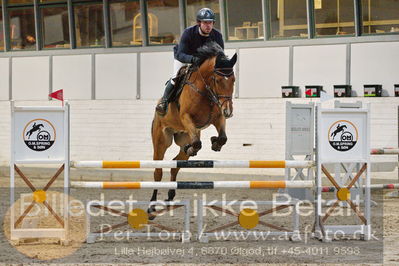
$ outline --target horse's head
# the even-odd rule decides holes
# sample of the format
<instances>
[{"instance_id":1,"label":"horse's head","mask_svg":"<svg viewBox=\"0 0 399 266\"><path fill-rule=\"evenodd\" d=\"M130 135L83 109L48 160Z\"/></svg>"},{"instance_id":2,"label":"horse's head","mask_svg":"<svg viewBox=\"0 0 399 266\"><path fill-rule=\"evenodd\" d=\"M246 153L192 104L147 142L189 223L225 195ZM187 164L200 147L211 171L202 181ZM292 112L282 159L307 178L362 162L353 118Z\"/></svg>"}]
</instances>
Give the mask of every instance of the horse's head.
<instances>
[{"instance_id":1,"label":"horse's head","mask_svg":"<svg viewBox=\"0 0 399 266\"><path fill-rule=\"evenodd\" d=\"M237 60L237 54L235 54L230 60L224 55L218 55L216 58L212 77L211 75L212 85L211 84L212 90L216 96L223 115L227 118L232 117L233 113L233 105L232 100L234 88L235 79L234 70L234 66Z\"/></svg>"},{"instance_id":2,"label":"horse's head","mask_svg":"<svg viewBox=\"0 0 399 266\"><path fill-rule=\"evenodd\" d=\"M210 42L197 50L199 56L203 64L200 67L200 72L204 79L205 87L209 95L210 100L215 104L218 105L224 117L229 118L233 115L233 106L232 99L233 95L235 78L234 73L234 66L237 60L237 53L230 59L226 57L221 47L216 42Z\"/></svg>"}]
</instances>

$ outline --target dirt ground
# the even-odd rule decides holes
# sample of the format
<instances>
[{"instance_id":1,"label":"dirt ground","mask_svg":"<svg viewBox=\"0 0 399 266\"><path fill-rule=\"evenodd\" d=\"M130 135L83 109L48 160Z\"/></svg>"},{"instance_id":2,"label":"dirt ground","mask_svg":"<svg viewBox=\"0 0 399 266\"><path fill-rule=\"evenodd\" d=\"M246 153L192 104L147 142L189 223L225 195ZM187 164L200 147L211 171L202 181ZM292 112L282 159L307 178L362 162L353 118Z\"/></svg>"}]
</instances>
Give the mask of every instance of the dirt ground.
<instances>
[{"instance_id":1,"label":"dirt ground","mask_svg":"<svg viewBox=\"0 0 399 266\"><path fill-rule=\"evenodd\" d=\"M9 240L9 217L7 213L9 205L7 200L1 202L1 212L3 223L3 229L0 234L0 263L42 263L46 262L59 263L186 263L204 264L227 263L252 264L257 263L353 263L399 265L399 249L397 242L399 235L399 197L387 197L388 190L372 192L372 197L377 205L372 207L372 230L375 237L370 242L346 238L330 242L322 242L311 237L314 219L313 212L300 216L300 229L302 233L302 240L293 242L284 237L268 236L266 240L245 239L237 241L233 238L226 240L209 239L209 243L199 243L193 235L190 243L182 243L178 239L166 238L161 240L156 238L150 240L143 237L108 237L91 244L84 243L87 216L79 216L71 218L70 223L71 242L65 246L59 245L50 239L24 241L15 246ZM190 226L192 233L197 234L196 202L200 199L234 201L269 201L276 195L277 190L178 190L175 200L191 200ZM118 200L125 202L129 200L149 200L153 191L145 190L135 191L117 190L71 189L71 197L86 205L88 201L97 200L111 201ZM251 230L260 231L278 231L264 226L272 224L281 229L292 230L292 214L285 208L280 216L268 214L259 218L263 223ZM104 210L103 216L98 217L90 216L90 232L98 231L101 226L119 224L126 221L126 217L117 215L112 216ZM183 226L183 207L174 211L173 215L164 215L156 218L153 222L180 230ZM220 217L216 217L212 212L207 212L204 221L209 230L238 220L232 215L220 216L220 212L215 211ZM342 208L344 215L333 215L325 222L329 225L338 224L354 224L360 221L348 208ZM40 228L58 225L54 218L38 214ZM210 176L192 174L186 179L183 174L179 181L196 180L212 180ZM2 177L0 184L3 189L2 194L9 198L8 177ZM115 232L126 230L133 232L145 232L146 229L137 230L125 226L117 228ZM216 180L240 180L236 176L229 175L220 175ZM40 188L45 184L45 180L33 178L35 187ZM260 213L274 206L259 205L257 211ZM162 200L167 197L167 191L161 190L158 199ZM262 177L254 177L253 180L278 179L275 177ZM147 205L133 205L146 211ZM151 181L146 173L140 180ZM243 230L240 226L236 225L229 230ZM309 210L309 206L304 205L300 208L305 212ZM160 232L159 228L151 227L151 232ZM52 191L62 184L57 180ZM326 193L325 198L333 198L333 193ZM384 179L382 183L396 182L394 180ZM128 212L128 208L121 208L118 210ZM234 211L239 212L238 207L233 207ZM119 206L115 201L112 207ZM99 213L98 209L94 208L94 212ZM247 202L246 206L250 206L251 202Z\"/></svg>"}]
</instances>

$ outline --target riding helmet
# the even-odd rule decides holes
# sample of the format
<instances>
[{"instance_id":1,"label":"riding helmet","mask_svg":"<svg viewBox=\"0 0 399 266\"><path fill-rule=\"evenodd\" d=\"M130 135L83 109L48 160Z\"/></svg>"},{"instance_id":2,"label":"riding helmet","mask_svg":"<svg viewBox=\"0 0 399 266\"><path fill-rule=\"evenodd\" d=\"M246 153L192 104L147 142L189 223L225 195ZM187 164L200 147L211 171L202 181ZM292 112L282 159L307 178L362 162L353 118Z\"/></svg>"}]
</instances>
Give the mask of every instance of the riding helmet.
<instances>
[{"instance_id":1,"label":"riding helmet","mask_svg":"<svg viewBox=\"0 0 399 266\"><path fill-rule=\"evenodd\" d=\"M215 22L215 14L211 9L207 8L202 8L197 12L197 16L196 17L197 21L211 21Z\"/></svg>"}]
</instances>

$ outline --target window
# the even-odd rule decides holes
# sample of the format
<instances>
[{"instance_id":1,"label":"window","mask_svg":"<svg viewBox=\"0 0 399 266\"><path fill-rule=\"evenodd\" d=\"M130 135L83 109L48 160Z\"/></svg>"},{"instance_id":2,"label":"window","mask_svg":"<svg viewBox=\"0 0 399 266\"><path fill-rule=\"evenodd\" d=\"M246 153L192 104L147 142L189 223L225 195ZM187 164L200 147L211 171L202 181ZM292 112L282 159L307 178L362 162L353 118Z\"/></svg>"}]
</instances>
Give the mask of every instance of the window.
<instances>
[{"instance_id":1,"label":"window","mask_svg":"<svg viewBox=\"0 0 399 266\"><path fill-rule=\"evenodd\" d=\"M36 45L35 25L34 16L34 11L33 7L26 7L22 8L9 8L9 29L11 49L13 50L30 49L35 49Z\"/></svg>"},{"instance_id":2,"label":"window","mask_svg":"<svg viewBox=\"0 0 399 266\"><path fill-rule=\"evenodd\" d=\"M307 0L270 0L270 11L271 37L274 38L297 37L308 37L307 16L307 6L306 4ZM331 1L333 0L326 0Z\"/></svg>"},{"instance_id":3,"label":"window","mask_svg":"<svg viewBox=\"0 0 399 266\"><path fill-rule=\"evenodd\" d=\"M4 51L4 37L3 26L2 9L0 8L0 51ZM0 2L0 6L1 6L1 0Z\"/></svg>"},{"instance_id":4,"label":"window","mask_svg":"<svg viewBox=\"0 0 399 266\"><path fill-rule=\"evenodd\" d=\"M399 32L399 0L362 0L363 24L363 32L367 34L384 33L388 33Z\"/></svg>"},{"instance_id":5,"label":"window","mask_svg":"<svg viewBox=\"0 0 399 266\"><path fill-rule=\"evenodd\" d=\"M29 4L33 5L33 0L8 0L8 5L14 5Z\"/></svg>"},{"instance_id":6,"label":"window","mask_svg":"<svg viewBox=\"0 0 399 266\"><path fill-rule=\"evenodd\" d=\"M68 12L67 7L65 4L64 6L54 7L47 7L45 6L41 7L40 11L42 27L42 32L43 48L69 48L70 46L69 30L68 17Z\"/></svg>"},{"instance_id":7,"label":"window","mask_svg":"<svg viewBox=\"0 0 399 266\"><path fill-rule=\"evenodd\" d=\"M149 40L150 44L170 44L175 43L179 40L180 36L179 8L178 4L178 0L147 0L147 10L148 28Z\"/></svg>"},{"instance_id":8,"label":"window","mask_svg":"<svg viewBox=\"0 0 399 266\"><path fill-rule=\"evenodd\" d=\"M227 24L228 40L246 40L263 39L263 28L262 5L262 0L229 0L226 2L227 10Z\"/></svg>"},{"instance_id":9,"label":"window","mask_svg":"<svg viewBox=\"0 0 399 266\"><path fill-rule=\"evenodd\" d=\"M314 0L314 6L316 29L316 36L335 35L353 35L355 31L354 24L354 0Z\"/></svg>"},{"instance_id":10,"label":"window","mask_svg":"<svg viewBox=\"0 0 399 266\"><path fill-rule=\"evenodd\" d=\"M142 41L141 25L140 12L140 6L139 1L120 2L112 1L110 4L110 21L112 40L112 46L118 46L141 45Z\"/></svg>"},{"instance_id":11,"label":"window","mask_svg":"<svg viewBox=\"0 0 399 266\"><path fill-rule=\"evenodd\" d=\"M64 0L38 0L39 4L46 3L61 2L67 2Z\"/></svg>"},{"instance_id":12,"label":"window","mask_svg":"<svg viewBox=\"0 0 399 266\"><path fill-rule=\"evenodd\" d=\"M196 15L198 11L199 10L206 7L211 9L215 12L216 18L215 28L219 30L220 32L220 15L219 0L186 0L186 12L187 26L192 26L196 24Z\"/></svg>"},{"instance_id":13,"label":"window","mask_svg":"<svg viewBox=\"0 0 399 266\"><path fill-rule=\"evenodd\" d=\"M103 3L80 3L78 4L74 4L74 17L75 21L76 41L76 47L99 47L104 46L105 42L103 16Z\"/></svg>"}]
</instances>

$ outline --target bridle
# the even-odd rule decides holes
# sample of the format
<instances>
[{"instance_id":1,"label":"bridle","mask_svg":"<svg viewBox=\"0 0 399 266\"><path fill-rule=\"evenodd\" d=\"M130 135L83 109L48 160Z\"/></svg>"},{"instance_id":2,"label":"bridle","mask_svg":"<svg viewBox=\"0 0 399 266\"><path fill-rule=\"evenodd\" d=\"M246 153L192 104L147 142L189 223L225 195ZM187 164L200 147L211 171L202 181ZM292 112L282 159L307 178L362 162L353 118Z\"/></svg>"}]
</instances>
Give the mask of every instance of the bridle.
<instances>
[{"instance_id":1,"label":"bridle","mask_svg":"<svg viewBox=\"0 0 399 266\"><path fill-rule=\"evenodd\" d=\"M211 108L213 105L216 105L221 109L225 103L232 101L232 96L225 95L221 95L217 94L211 86L207 84L200 71L198 71L203 83L205 84L205 88L206 92L204 93L203 91L199 90L197 86L193 83L187 80L186 83L187 84L195 91L201 95L208 98L210 101ZM234 74L234 69L232 68L216 68L212 71L217 75L225 77L229 77ZM212 75L211 79L212 79L214 87L216 87L216 79L215 75ZM220 103L219 99L226 99L221 103Z\"/></svg>"}]
</instances>

